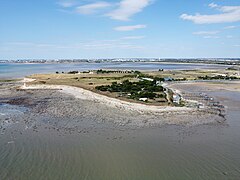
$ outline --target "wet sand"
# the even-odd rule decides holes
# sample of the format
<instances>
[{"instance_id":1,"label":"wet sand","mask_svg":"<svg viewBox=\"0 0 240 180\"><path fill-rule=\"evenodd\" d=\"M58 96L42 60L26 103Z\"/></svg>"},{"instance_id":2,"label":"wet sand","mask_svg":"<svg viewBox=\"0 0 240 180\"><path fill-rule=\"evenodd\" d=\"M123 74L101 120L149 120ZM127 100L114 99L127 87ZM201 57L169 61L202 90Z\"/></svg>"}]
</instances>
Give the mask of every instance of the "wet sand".
<instances>
[{"instance_id":1,"label":"wet sand","mask_svg":"<svg viewBox=\"0 0 240 180\"><path fill-rule=\"evenodd\" d=\"M28 85L26 86L22 86L21 89L26 90L36 90L34 89L41 90L59 90L59 92L74 96L76 98L83 100L87 100L92 101L110 106L110 107L122 109L130 111L136 111L144 113L150 112L152 113L157 112L174 112L178 111L185 112L194 111L194 109L185 107L164 106L158 106L146 105L138 103L129 102L117 99L118 98L113 98L99 94L96 93L82 88L63 85Z\"/></svg>"},{"instance_id":2,"label":"wet sand","mask_svg":"<svg viewBox=\"0 0 240 180\"><path fill-rule=\"evenodd\" d=\"M99 102L86 99L76 98L72 95L53 90L32 90L16 91L11 84L1 89L0 103L16 108L18 112L0 116L1 127L0 144L0 174L3 179L77 179L121 179L221 179L237 179L240 175L240 145L238 140L240 136L239 130L240 126L239 119L240 96L238 90L227 91L222 88L218 89L200 84L193 85L178 84L177 88L184 91L202 91L210 94L227 106L227 119L221 123L200 114L165 114L157 115L150 113L142 113L105 105Z\"/></svg>"}]
</instances>

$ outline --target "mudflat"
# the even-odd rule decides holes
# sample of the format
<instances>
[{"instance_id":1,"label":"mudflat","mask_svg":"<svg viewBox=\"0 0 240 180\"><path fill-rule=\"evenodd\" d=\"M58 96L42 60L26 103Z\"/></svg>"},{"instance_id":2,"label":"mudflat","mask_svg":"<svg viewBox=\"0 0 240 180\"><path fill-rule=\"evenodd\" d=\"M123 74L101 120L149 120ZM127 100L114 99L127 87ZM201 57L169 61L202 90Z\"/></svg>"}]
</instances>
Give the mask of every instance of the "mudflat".
<instances>
[{"instance_id":1,"label":"mudflat","mask_svg":"<svg viewBox=\"0 0 240 180\"><path fill-rule=\"evenodd\" d=\"M159 112L143 111L113 105L107 101L91 98L88 93L84 94L85 90L70 86L65 89L61 86L56 89L51 89L46 87L20 90L19 86L23 86L24 82L5 82L1 84L0 112L1 126L0 143L1 147L0 154L2 160L0 164L1 176L6 179L28 176L32 178L37 178L41 177L55 179L66 177L76 178L80 176L92 179L111 179L115 177L122 178L126 176L136 180L141 177L155 179L162 177L191 179L192 177L213 178L217 177L221 179L228 178L236 179L239 175L240 164L238 160L240 150L238 141L234 140L240 137L238 128L239 106L239 82L235 81L230 82L194 82L169 84L172 88L182 92L195 93L205 93L214 98L226 107L226 118L222 119L214 115L191 111L163 111ZM11 167L11 173L4 167ZM136 174L136 169L142 171ZM101 162L109 162L102 165ZM49 168L47 172L44 167ZM21 168L17 165L21 163ZM182 170L180 174L177 170Z\"/></svg>"}]
</instances>

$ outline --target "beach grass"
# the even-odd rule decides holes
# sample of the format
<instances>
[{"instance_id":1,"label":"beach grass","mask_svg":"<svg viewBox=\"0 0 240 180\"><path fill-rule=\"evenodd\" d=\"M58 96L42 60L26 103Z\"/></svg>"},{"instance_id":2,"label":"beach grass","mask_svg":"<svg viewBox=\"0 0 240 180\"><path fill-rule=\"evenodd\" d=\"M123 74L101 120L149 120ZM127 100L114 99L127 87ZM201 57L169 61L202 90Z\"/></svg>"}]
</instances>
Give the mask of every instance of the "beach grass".
<instances>
[{"instance_id":1,"label":"beach grass","mask_svg":"<svg viewBox=\"0 0 240 180\"><path fill-rule=\"evenodd\" d=\"M77 73L73 74L69 73L42 74L36 74L27 77L31 78L36 80L34 81L26 83L29 85L65 85L69 86L78 87L98 93L107 96L116 98L131 102L135 102L137 101L130 98L128 98L125 94L124 97L120 93L105 91L105 92L97 90L96 87L103 86L111 85L114 83L121 83L127 80L131 82L139 82L138 74L134 73L115 73L117 72L111 73L96 73L96 71L93 73ZM221 70L215 69L217 70L176 70L154 71L140 71L141 75L152 77L167 78L169 77L175 80L195 80L202 76L216 76L220 74L230 76L235 76L239 73L236 71L225 70ZM158 105L168 105L172 102L164 102L158 103L160 102L150 100L144 104L148 103ZM139 102L142 103L144 102Z\"/></svg>"},{"instance_id":2,"label":"beach grass","mask_svg":"<svg viewBox=\"0 0 240 180\"><path fill-rule=\"evenodd\" d=\"M95 89L96 86L105 85L109 85L113 83L113 82L117 82L119 83L125 80L136 81L138 79L133 76L126 76L126 74L117 74L113 73L109 74L89 74L83 73L85 74L39 74L28 76L31 78L36 79L36 81L30 83L35 84L40 84L59 85L67 85L89 89Z\"/></svg>"},{"instance_id":3,"label":"beach grass","mask_svg":"<svg viewBox=\"0 0 240 180\"><path fill-rule=\"evenodd\" d=\"M21 79L0 79L0 83L9 82L16 82L20 80Z\"/></svg>"}]
</instances>

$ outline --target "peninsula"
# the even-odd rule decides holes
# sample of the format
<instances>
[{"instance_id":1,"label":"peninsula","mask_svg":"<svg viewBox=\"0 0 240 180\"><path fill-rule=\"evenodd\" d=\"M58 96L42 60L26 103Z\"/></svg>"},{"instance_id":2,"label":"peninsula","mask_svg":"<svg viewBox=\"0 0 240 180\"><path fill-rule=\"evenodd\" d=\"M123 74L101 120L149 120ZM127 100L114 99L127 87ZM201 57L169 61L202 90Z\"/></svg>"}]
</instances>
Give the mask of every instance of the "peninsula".
<instances>
[{"instance_id":1,"label":"peninsula","mask_svg":"<svg viewBox=\"0 0 240 180\"><path fill-rule=\"evenodd\" d=\"M216 116L224 119L225 113L225 109L223 105L207 95L202 93L197 94L192 94L187 92L183 92L177 89L173 88L172 84L182 83L186 83L208 81L231 81L240 79L239 72L236 70L231 69L219 70L167 70L159 69L159 71L144 71L122 70L110 70L98 69L100 70L95 70L80 72L76 70L68 72L56 72L53 74L37 74L29 76L27 80L21 88L25 90L54 89L74 96L77 98L95 101L104 104L122 109L144 113L161 113L188 114L193 113L205 116L211 115L209 119L213 120L212 115Z\"/></svg>"}]
</instances>

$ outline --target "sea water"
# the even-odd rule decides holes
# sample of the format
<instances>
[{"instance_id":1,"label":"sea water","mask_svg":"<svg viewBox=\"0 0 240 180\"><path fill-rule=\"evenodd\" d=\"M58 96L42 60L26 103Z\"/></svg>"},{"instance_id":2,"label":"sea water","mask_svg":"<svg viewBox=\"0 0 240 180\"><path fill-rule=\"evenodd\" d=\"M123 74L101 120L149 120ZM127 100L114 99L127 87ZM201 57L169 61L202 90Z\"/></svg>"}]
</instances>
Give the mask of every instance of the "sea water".
<instances>
[{"instance_id":1,"label":"sea water","mask_svg":"<svg viewBox=\"0 0 240 180\"><path fill-rule=\"evenodd\" d=\"M123 69L130 70L157 70L161 69L172 70L176 70L203 69L223 69L229 66L224 65L219 65L211 64L213 65L205 64L189 64L167 63L142 63L138 62L134 63L132 62L128 62L130 63L78 63L76 64L72 63L62 64L63 63L56 64L19 64L13 63L15 64L0 63L0 79L13 78L21 78L28 75L40 73L55 73L56 71L61 72L66 72L75 70L80 71L84 71L102 69L114 69L125 70Z\"/></svg>"}]
</instances>

